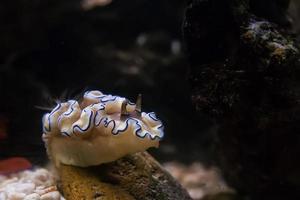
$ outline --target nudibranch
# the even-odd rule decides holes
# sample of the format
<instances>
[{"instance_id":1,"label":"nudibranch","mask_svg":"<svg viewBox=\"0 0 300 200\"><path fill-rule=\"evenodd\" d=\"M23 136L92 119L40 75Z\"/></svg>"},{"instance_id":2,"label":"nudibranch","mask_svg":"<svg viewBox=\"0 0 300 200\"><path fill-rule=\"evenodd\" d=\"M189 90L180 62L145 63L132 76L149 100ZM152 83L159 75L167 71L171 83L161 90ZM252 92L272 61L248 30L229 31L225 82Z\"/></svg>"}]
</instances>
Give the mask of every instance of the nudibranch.
<instances>
[{"instance_id":1,"label":"nudibranch","mask_svg":"<svg viewBox=\"0 0 300 200\"><path fill-rule=\"evenodd\" d=\"M164 135L162 122L156 116L154 112L146 113L141 111L141 95L138 96L136 103L132 103L127 99L123 97L110 95L106 95L99 91L94 90L85 92L83 97L80 101L72 100L65 102L59 103L50 113L46 113L43 117L43 139L49 158L54 162L57 167L61 164L73 165L83 167L91 166L114 161L128 154L144 151L151 147L158 147L160 142Z\"/></svg>"}]
</instances>

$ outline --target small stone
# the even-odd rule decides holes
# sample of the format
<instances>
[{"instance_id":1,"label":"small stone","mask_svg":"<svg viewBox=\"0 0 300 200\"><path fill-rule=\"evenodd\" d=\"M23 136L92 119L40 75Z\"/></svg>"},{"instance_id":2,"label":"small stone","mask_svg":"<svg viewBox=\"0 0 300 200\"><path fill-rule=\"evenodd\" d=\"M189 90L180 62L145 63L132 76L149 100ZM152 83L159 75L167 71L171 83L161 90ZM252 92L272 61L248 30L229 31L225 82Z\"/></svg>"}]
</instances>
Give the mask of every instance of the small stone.
<instances>
[{"instance_id":1,"label":"small stone","mask_svg":"<svg viewBox=\"0 0 300 200\"><path fill-rule=\"evenodd\" d=\"M39 194L34 193L29 195L28 195L23 199L26 200L40 200L41 199Z\"/></svg>"},{"instance_id":2,"label":"small stone","mask_svg":"<svg viewBox=\"0 0 300 200\"><path fill-rule=\"evenodd\" d=\"M8 195L8 200L23 200L25 198L26 194L22 193L14 192L10 193Z\"/></svg>"},{"instance_id":3,"label":"small stone","mask_svg":"<svg viewBox=\"0 0 300 200\"><path fill-rule=\"evenodd\" d=\"M19 183L16 188L16 190L15 188L16 192L18 192L28 194L32 193L35 188L35 184L33 183Z\"/></svg>"},{"instance_id":4,"label":"small stone","mask_svg":"<svg viewBox=\"0 0 300 200\"><path fill-rule=\"evenodd\" d=\"M13 177L15 178L11 178L4 181L0 184L0 187L7 185L11 183L13 183L19 180L18 179L17 177Z\"/></svg>"},{"instance_id":5,"label":"small stone","mask_svg":"<svg viewBox=\"0 0 300 200\"><path fill-rule=\"evenodd\" d=\"M42 199L47 200L51 199L52 200L64 200L61 196L57 191L55 184L55 180L52 174L48 170L41 168L34 170L27 170L6 176L1 176L0 191L0 200L40 200Z\"/></svg>"},{"instance_id":6,"label":"small stone","mask_svg":"<svg viewBox=\"0 0 300 200\"><path fill-rule=\"evenodd\" d=\"M192 188L188 190L189 195L194 199L200 199L204 197L205 196L205 192L201 189L197 188Z\"/></svg>"},{"instance_id":7,"label":"small stone","mask_svg":"<svg viewBox=\"0 0 300 200\"><path fill-rule=\"evenodd\" d=\"M4 192L0 192L0 199L2 200L7 199L6 194Z\"/></svg>"},{"instance_id":8,"label":"small stone","mask_svg":"<svg viewBox=\"0 0 300 200\"><path fill-rule=\"evenodd\" d=\"M59 192L55 191L51 192L45 194L41 196L41 200L60 200L61 196Z\"/></svg>"}]
</instances>

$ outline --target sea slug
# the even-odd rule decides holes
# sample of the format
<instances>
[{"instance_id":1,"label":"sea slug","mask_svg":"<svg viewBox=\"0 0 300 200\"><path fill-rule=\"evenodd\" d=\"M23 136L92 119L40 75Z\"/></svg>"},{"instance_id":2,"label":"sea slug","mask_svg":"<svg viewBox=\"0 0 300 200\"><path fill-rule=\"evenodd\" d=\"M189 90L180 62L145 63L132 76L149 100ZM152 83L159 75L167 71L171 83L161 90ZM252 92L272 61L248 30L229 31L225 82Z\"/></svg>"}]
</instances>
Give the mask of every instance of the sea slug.
<instances>
[{"instance_id":1,"label":"sea slug","mask_svg":"<svg viewBox=\"0 0 300 200\"><path fill-rule=\"evenodd\" d=\"M110 95L106 95L99 91L86 91L81 101L71 100L64 102L58 103L50 113L46 113L43 118L43 138L49 158L54 162L57 167L61 164L73 165L83 167L91 166L114 161L128 154L144 151L151 147L158 147L160 142L164 135L162 122L156 116L154 112L146 113L141 111L141 95L138 96L136 103L132 103L124 97Z\"/></svg>"}]
</instances>

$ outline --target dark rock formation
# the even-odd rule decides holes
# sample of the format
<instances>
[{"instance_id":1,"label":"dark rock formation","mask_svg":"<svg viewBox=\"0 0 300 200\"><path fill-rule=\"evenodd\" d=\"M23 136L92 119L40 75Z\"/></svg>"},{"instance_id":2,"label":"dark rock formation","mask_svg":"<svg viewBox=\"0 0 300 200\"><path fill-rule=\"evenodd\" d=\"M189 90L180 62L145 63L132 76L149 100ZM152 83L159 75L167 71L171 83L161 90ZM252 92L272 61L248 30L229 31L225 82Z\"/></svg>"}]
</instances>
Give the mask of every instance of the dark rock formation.
<instances>
[{"instance_id":1,"label":"dark rock formation","mask_svg":"<svg viewBox=\"0 0 300 200\"><path fill-rule=\"evenodd\" d=\"M191 200L191 199L185 189L165 170L162 167L151 155L146 152L142 152L127 156L114 162L93 167L85 168L81 168L72 166L62 165L58 170L61 180L61 189L66 199L77 200L84 198L89 199L97 199L96 197L106 200L113 200L122 199L131 200L135 199L140 200Z\"/></svg>"},{"instance_id":2,"label":"dark rock formation","mask_svg":"<svg viewBox=\"0 0 300 200\"><path fill-rule=\"evenodd\" d=\"M228 182L242 194L253 199L291 199L300 198L300 163L298 158L300 151L300 79L299 48L287 32L289 24L286 12L289 1L260 1L256 0L244 1L229 0L225 1L217 0L195 0L190 2L186 10L184 26L184 35L190 60L190 79L192 87L192 99L198 112L207 112L219 127L216 136L216 152L218 163L221 167Z\"/></svg>"}]
</instances>

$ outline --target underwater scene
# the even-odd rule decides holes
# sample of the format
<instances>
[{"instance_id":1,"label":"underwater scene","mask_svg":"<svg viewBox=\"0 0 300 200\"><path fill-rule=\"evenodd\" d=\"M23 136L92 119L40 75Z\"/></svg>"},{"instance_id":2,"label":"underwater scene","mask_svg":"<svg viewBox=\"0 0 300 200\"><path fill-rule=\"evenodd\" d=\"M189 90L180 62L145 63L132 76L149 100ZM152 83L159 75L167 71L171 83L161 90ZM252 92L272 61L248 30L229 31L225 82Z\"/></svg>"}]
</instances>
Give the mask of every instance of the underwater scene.
<instances>
[{"instance_id":1,"label":"underwater scene","mask_svg":"<svg viewBox=\"0 0 300 200\"><path fill-rule=\"evenodd\" d=\"M268 200L300 199L300 1L294 0L68 0L2 0L0 6L0 200Z\"/></svg>"}]
</instances>

